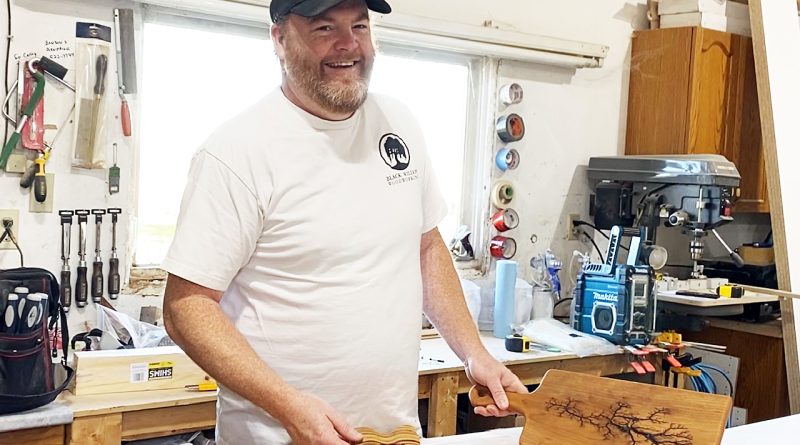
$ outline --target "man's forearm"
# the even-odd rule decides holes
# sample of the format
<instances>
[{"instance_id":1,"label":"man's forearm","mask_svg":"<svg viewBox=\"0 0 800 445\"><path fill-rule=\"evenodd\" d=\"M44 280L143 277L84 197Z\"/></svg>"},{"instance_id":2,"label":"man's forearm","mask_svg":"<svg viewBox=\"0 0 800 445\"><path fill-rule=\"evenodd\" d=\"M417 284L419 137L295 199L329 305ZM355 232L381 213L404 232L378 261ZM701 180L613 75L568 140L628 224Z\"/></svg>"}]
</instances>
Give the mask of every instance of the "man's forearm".
<instances>
[{"instance_id":1,"label":"man's forearm","mask_svg":"<svg viewBox=\"0 0 800 445\"><path fill-rule=\"evenodd\" d=\"M445 339L450 347L463 362L470 357L476 354L488 354L480 339L467 307L457 273L454 269L450 255L437 230L424 234L420 250L424 300L423 309L426 315Z\"/></svg>"},{"instance_id":2,"label":"man's forearm","mask_svg":"<svg viewBox=\"0 0 800 445\"><path fill-rule=\"evenodd\" d=\"M268 412L282 423L285 417L285 401L290 399L295 390L265 364L222 311L218 303L203 295L189 295L170 301L165 301L164 313L166 326L172 339L202 368L220 383Z\"/></svg>"}]
</instances>

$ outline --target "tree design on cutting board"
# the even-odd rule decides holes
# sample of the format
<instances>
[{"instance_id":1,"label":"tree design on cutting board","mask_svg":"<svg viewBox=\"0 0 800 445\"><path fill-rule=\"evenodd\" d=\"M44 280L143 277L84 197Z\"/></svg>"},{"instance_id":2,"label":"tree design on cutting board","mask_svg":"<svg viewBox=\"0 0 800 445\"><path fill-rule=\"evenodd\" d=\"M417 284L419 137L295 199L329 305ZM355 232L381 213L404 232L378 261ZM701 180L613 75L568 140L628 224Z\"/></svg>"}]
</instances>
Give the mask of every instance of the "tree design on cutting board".
<instances>
[{"instance_id":1,"label":"tree design on cutting board","mask_svg":"<svg viewBox=\"0 0 800 445\"><path fill-rule=\"evenodd\" d=\"M693 445L693 436L686 426L670 422L663 418L672 412L667 408L656 408L647 415L636 414L629 403L621 401L614 403L608 410L597 413L586 413L578 406L579 402L570 398L563 400L552 398L545 403L547 411L555 412L561 417L565 417L577 421L581 427L588 424L598 430L605 440L610 440L616 438L627 438L630 445Z\"/></svg>"}]
</instances>

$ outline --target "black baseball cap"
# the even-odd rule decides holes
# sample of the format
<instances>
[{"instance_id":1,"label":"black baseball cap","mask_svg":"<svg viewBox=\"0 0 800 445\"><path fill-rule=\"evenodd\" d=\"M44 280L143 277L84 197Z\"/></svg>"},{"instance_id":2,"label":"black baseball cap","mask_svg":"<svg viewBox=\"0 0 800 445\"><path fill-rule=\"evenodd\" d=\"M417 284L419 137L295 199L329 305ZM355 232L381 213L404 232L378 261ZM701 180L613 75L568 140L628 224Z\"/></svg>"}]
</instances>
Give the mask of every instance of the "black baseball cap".
<instances>
[{"instance_id":1,"label":"black baseball cap","mask_svg":"<svg viewBox=\"0 0 800 445\"><path fill-rule=\"evenodd\" d=\"M314 17L335 6L343 2L345 0L272 0L270 4L270 15L273 23L282 18L291 13L306 17ZM368 9L380 13L387 14L391 12L391 7L385 0L365 0Z\"/></svg>"}]
</instances>

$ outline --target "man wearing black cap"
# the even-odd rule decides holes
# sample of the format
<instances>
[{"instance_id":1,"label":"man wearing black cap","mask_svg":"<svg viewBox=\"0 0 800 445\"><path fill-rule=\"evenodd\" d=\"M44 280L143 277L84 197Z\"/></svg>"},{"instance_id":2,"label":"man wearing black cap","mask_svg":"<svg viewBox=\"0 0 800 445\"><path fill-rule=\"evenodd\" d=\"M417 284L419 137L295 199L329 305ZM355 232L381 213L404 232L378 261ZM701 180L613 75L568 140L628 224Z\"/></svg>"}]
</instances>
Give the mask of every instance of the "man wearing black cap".
<instances>
[{"instance_id":1,"label":"man wearing black cap","mask_svg":"<svg viewBox=\"0 0 800 445\"><path fill-rule=\"evenodd\" d=\"M407 424L417 427L417 385L421 310L428 316L466 367L468 378L491 389L498 405L475 410L482 415L502 415L507 405L505 391L526 392L519 380L485 351L471 319L451 259L436 227L447 211L430 164L421 131L409 111L397 101L367 93L374 56L368 9L384 15L392 10L384 0L273 0L269 9L274 24L270 33L284 73L281 87L216 131L195 155L183 199L175 238L163 266L170 274L165 295L164 320L171 337L219 383L217 441L221 445L260 444L358 444L362 437L353 427L369 427L386 432Z\"/></svg>"}]
</instances>

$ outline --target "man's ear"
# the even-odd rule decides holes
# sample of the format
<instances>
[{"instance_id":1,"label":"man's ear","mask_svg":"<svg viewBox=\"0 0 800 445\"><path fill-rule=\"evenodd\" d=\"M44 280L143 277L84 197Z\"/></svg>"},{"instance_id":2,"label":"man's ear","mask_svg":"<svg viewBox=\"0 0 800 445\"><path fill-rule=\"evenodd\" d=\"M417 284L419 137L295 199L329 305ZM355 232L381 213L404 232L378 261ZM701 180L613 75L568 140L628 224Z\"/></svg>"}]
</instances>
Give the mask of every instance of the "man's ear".
<instances>
[{"instance_id":1,"label":"man's ear","mask_svg":"<svg viewBox=\"0 0 800 445\"><path fill-rule=\"evenodd\" d=\"M284 36L285 31L284 26L278 25L273 24L270 29L271 38L273 42L276 54L282 62L285 58L285 49L284 44L285 34Z\"/></svg>"}]
</instances>

